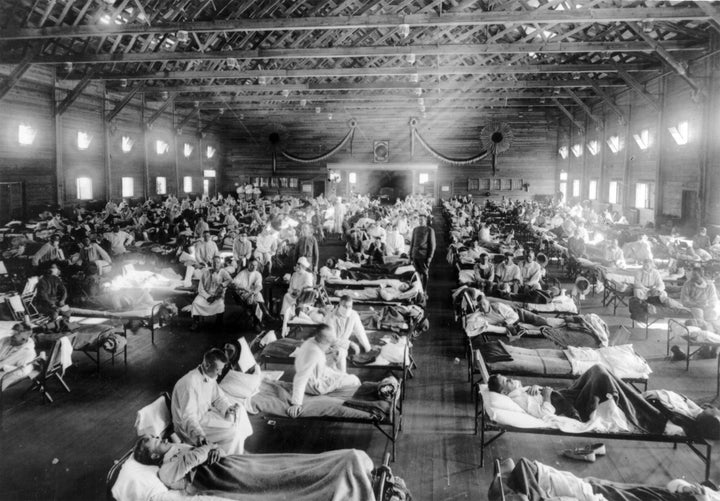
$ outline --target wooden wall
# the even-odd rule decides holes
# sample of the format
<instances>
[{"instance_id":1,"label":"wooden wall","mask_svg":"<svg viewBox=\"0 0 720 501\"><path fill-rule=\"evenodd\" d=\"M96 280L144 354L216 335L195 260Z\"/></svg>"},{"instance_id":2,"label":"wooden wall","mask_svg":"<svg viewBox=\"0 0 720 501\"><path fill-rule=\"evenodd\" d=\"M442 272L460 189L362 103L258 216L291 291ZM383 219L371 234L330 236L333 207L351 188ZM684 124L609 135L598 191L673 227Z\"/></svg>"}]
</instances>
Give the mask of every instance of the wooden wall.
<instances>
[{"instance_id":1,"label":"wooden wall","mask_svg":"<svg viewBox=\"0 0 720 501\"><path fill-rule=\"evenodd\" d=\"M666 75L647 82L645 86L647 93L657 100L657 108L636 92L628 89L615 94L614 101L625 115L626 122L622 123L614 112L605 104L596 105L591 111L603 121L598 125L580 110L574 117L584 126L582 130L565 120L561 123L558 146L584 144L583 155L577 158L571 152L565 161L556 154L558 170L568 171L568 186L575 179L581 180L581 200L587 200L590 179L600 180L597 207L603 207L609 202L609 187L611 180L620 182L620 202L622 210L631 222L648 223L686 224L694 229L700 219L710 220L714 217L711 210L703 210L700 202L697 214L685 214L685 220L681 222L683 191L687 191L686 196L697 197L701 191L701 180L707 155L717 158L708 148L703 133L714 129L705 124L710 104L716 105L716 92L709 89L705 101L694 97L688 84L678 76ZM650 208L635 208L637 183L652 183L654 187L653 200ZM684 145L677 145L668 128L683 121L689 122L689 142ZM643 151L634 138L634 134L640 134L643 129L650 132L650 147ZM607 139L616 135L620 137L621 150L614 154L608 146ZM597 139L602 150L595 156L590 154L586 145L593 139ZM692 68L692 72L697 75L708 74L704 62Z\"/></svg>"},{"instance_id":2,"label":"wooden wall","mask_svg":"<svg viewBox=\"0 0 720 501\"><path fill-rule=\"evenodd\" d=\"M487 188L469 189L468 179L485 180L493 179L490 156L471 166L455 167L445 164L431 155L416 141L413 155L408 122L412 115L410 110L406 116L378 119L369 115L359 119L351 149L349 144L333 157L315 164L295 164L278 155L276 176L297 176L301 183L325 179L328 164L341 164L366 165L359 170L370 172L379 165L373 164L373 143L377 140L388 140L390 144L389 164L431 164L437 166L437 173L422 187L415 182L415 189L430 193L438 193L440 197L470 194L478 197L483 196L522 198L538 195L552 195L556 187L552 173L556 167L555 151L556 137L555 126L547 120L544 110L521 114L510 114L499 118L511 125L515 136L511 149L498 157L498 170L494 178L501 180L501 189ZM282 131L284 149L300 157L316 156L338 144L349 129L345 120L335 118L331 121L322 115L316 118L311 116L301 122L247 123L246 127L229 124L231 135L228 142L228 164L224 174L223 185L227 190L255 176L272 176L271 151L267 137L274 130ZM483 149L480 139L480 133L484 125L490 122L490 117L467 117L459 115L457 120L421 120L418 130L431 146L449 157L461 158L476 155ZM362 193L370 183L366 173L358 176L359 185L352 189ZM337 188L344 194L351 188L343 182ZM412 175L416 182L422 168L418 167ZM528 191L518 189L519 185L528 183ZM444 185L450 191L441 191Z\"/></svg>"},{"instance_id":3,"label":"wooden wall","mask_svg":"<svg viewBox=\"0 0 720 501\"><path fill-rule=\"evenodd\" d=\"M88 177L92 180L93 198L100 203L110 197L116 200L122 198L122 177L133 178L133 199L142 200L146 197L157 197L156 180L158 176L166 177L168 194L178 193L178 177L182 196L182 176L193 176L193 193L203 193L203 169L213 169L221 176L225 161L223 141L215 128L198 137L196 124L185 125L185 133L177 138L174 124L181 120L174 118L172 105L147 131L143 124L161 106L159 102L146 102L144 117L142 99L139 94L109 123L104 118L125 96L121 93L106 93L102 82L91 82L62 115L55 117L55 108L72 89L67 83L55 81L54 71L45 67L33 66L0 103L0 182L24 182L26 214L30 218L44 208L88 203L77 198L76 181L78 177ZM31 146L21 146L18 141L18 127L21 123L30 125L38 131L35 141ZM86 132L93 137L89 147L83 150L78 147L78 131ZM129 136L135 142L130 152L121 151L122 136ZM157 155L155 143L158 139L166 140L170 149L161 155ZM193 155L186 159L181 151L185 142L194 145ZM206 159L206 148L209 144L217 150L212 159ZM0 76L9 74L13 68L0 65ZM216 180L210 180L212 194L217 189Z\"/></svg>"}]
</instances>

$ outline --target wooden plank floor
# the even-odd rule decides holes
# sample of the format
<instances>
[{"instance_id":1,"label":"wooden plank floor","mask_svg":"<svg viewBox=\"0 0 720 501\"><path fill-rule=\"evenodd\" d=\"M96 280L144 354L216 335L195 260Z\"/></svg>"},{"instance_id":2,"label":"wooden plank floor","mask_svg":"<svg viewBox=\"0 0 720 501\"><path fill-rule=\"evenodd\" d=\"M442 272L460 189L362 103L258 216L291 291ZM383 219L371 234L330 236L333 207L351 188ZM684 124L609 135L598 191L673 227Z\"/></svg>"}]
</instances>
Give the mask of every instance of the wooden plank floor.
<instances>
[{"instance_id":1,"label":"wooden plank floor","mask_svg":"<svg viewBox=\"0 0 720 501\"><path fill-rule=\"evenodd\" d=\"M42 404L37 394L22 395L23 388L12 388L5 396L7 405L0 440L0 500L103 500L106 470L132 445L135 412L163 391L170 391L175 381L199 362L202 353L208 348L250 332L241 324L190 332L185 323L160 331L153 346L146 331L129 339L129 368L125 374L121 364L104 364L101 377L93 373L93 365L80 354L75 355L76 365L68 371L67 380L73 392L52 391L55 404ZM699 481L704 471L700 461L685 446L673 451L671 445L613 441L607 443L609 455L591 464L563 459L557 451L583 443L576 439L525 435L503 436L488 448L486 468L480 468L479 438L473 435L472 400L466 379L462 334L452 320L449 296L455 277L445 260L445 230L440 216L435 218L439 248L431 272L429 312L432 327L415 342L414 352L419 368L407 388L404 422L393 471L405 479L417 500L484 499L491 473L491 458L526 456L581 475L603 477L621 481L644 481L661 484L677 476ZM246 443L249 452L315 452L350 446L365 450L378 462L389 445L381 434L368 426L279 421L274 427L253 417L255 433ZM715 396L715 361L694 361L688 374L683 363L664 361L665 335L662 324L651 329L647 342L642 329L633 329L631 341L654 369L649 387L675 389L699 401L711 401ZM610 326L631 325L626 311L618 310L618 317L612 317L599 306L599 297L589 298L585 311L602 314ZM341 242L329 242L322 246L323 257L343 252ZM716 460L710 477L717 481L720 477Z\"/></svg>"}]
</instances>

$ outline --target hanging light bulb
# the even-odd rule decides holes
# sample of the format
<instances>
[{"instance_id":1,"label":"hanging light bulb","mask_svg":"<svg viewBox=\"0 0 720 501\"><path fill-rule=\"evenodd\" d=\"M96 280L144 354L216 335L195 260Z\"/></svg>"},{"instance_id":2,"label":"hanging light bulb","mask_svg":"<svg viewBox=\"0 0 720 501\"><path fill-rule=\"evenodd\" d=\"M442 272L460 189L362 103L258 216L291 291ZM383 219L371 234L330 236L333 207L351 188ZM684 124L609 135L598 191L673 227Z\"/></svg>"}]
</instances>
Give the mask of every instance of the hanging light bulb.
<instances>
[{"instance_id":1,"label":"hanging light bulb","mask_svg":"<svg viewBox=\"0 0 720 501\"><path fill-rule=\"evenodd\" d=\"M408 63L410 64L414 64L416 61L416 57L414 53L411 53L406 56L406 58Z\"/></svg>"},{"instance_id":2,"label":"hanging light bulb","mask_svg":"<svg viewBox=\"0 0 720 501\"><path fill-rule=\"evenodd\" d=\"M410 75L410 81L414 83L416 83L419 81L419 77L418 73L414 73Z\"/></svg>"},{"instance_id":3,"label":"hanging light bulb","mask_svg":"<svg viewBox=\"0 0 720 501\"><path fill-rule=\"evenodd\" d=\"M404 38L408 37L410 32L410 28L409 24L402 24L400 25L399 26L399 31L400 35Z\"/></svg>"},{"instance_id":4,"label":"hanging light bulb","mask_svg":"<svg viewBox=\"0 0 720 501\"><path fill-rule=\"evenodd\" d=\"M181 43L185 43L189 41L189 35L188 31L184 30L180 30L176 32L177 41Z\"/></svg>"},{"instance_id":5,"label":"hanging light bulb","mask_svg":"<svg viewBox=\"0 0 720 501\"><path fill-rule=\"evenodd\" d=\"M73 63L71 62L65 62L63 66L64 71L68 73L72 71L73 69Z\"/></svg>"},{"instance_id":6,"label":"hanging light bulb","mask_svg":"<svg viewBox=\"0 0 720 501\"><path fill-rule=\"evenodd\" d=\"M417 96L421 96L423 92L422 88L420 87L416 87L414 91Z\"/></svg>"},{"instance_id":7,"label":"hanging light bulb","mask_svg":"<svg viewBox=\"0 0 720 501\"><path fill-rule=\"evenodd\" d=\"M300 105L303 107L305 107L307 104L307 100L305 99L301 99L300 101Z\"/></svg>"},{"instance_id":8,"label":"hanging light bulb","mask_svg":"<svg viewBox=\"0 0 720 501\"><path fill-rule=\"evenodd\" d=\"M121 78L120 83L121 88L126 88L128 85L128 80L126 79L122 79Z\"/></svg>"},{"instance_id":9,"label":"hanging light bulb","mask_svg":"<svg viewBox=\"0 0 720 501\"><path fill-rule=\"evenodd\" d=\"M328 115L328 120L332 120L333 119L333 115L334 114L330 113Z\"/></svg>"},{"instance_id":10,"label":"hanging light bulb","mask_svg":"<svg viewBox=\"0 0 720 501\"><path fill-rule=\"evenodd\" d=\"M315 109L315 113L318 114L322 113L321 112L321 108L320 107L316 107Z\"/></svg>"},{"instance_id":11,"label":"hanging light bulb","mask_svg":"<svg viewBox=\"0 0 720 501\"><path fill-rule=\"evenodd\" d=\"M283 97L287 98L289 96L290 92L288 89L283 89L282 92Z\"/></svg>"},{"instance_id":12,"label":"hanging light bulb","mask_svg":"<svg viewBox=\"0 0 720 501\"><path fill-rule=\"evenodd\" d=\"M261 85L266 85L267 83L267 78L264 76L260 76L258 79L258 84Z\"/></svg>"}]
</instances>

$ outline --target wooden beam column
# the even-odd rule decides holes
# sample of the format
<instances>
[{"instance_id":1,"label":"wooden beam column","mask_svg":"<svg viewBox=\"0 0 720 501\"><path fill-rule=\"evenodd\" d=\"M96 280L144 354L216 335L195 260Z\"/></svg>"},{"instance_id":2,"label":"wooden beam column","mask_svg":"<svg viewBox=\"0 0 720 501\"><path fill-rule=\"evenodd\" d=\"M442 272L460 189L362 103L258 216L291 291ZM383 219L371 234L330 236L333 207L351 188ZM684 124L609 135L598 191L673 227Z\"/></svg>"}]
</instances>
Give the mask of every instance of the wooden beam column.
<instances>
[{"instance_id":1,"label":"wooden beam column","mask_svg":"<svg viewBox=\"0 0 720 501\"><path fill-rule=\"evenodd\" d=\"M57 112L57 107L56 94L57 92L55 83L57 79L53 78L53 84L50 90L52 107L52 113L54 118L55 146L55 153L56 195L57 205L62 208L65 200L65 180L63 162L63 140L62 115Z\"/></svg>"},{"instance_id":2,"label":"wooden beam column","mask_svg":"<svg viewBox=\"0 0 720 501\"><path fill-rule=\"evenodd\" d=\"M150 181L149 176L149 161L147 129L145 125L145 115L146 109L145 96L143 93L141 101L141 120L140 125L142 128L142 133L144 149L143 162L144 169L143 170L143 195L145 200L147 200L149 192L149 185Z\"/></svg>"},{"instance_id":3,"label":"wooden beam column","mask_svg":"<svg viewBox=\"0 0 720 501\"><path fill-rule=\"evenodd\" d=\"M660 139L664 134L666 129L665 116L665 107L667 87L666 77L662 77L658 83L660 99L660 110L658 111L656 124L657 136L657 154L656 165L655 188L654 211L654 223L656 223L658 215L662 215L663 191L663 171L662 167L665 147Z\"/></svg>"},{"instance_id":4,"label":"wooden beam column","mask_svg":"<svg viewBox=\"0 0 720 501\"><path fill-rule=\"evenodd\" d=\"M102 115L104 143L104 159L105 181L105 193L106 201L110 201L112 192L111 187L112 180L111 169L111 136L107 118L108 106L107 86L103 83Z\"/></svg>"}]
</instances>

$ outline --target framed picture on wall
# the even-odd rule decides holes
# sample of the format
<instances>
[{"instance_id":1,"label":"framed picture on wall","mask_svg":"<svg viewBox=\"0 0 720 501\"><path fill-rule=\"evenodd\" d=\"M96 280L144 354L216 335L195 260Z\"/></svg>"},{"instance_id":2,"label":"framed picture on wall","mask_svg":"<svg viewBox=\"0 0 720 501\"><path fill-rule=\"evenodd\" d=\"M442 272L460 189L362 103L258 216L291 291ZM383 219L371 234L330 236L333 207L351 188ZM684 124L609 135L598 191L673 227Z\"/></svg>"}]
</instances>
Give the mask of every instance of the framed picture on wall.
<instances>
[{"instance_id":1,"label":"framed picture on wall","mask_svg":"<svg viewBox=\"0 0 720 501\"><path fill-rule=\"evenodd\" d=\"M268 187L269 185L269 178L265 177L261 177L263 178L260 178L260 186L263 187Z\"/></svg>"},{"instance_id":2,"label":"framed picture on wall","mask_svg":"<svg viewBox=\"0 0 720 501\"><path fill-rule=\"evenodd\" d=\"M523 188L523 180L521 179L513 179L512 182L512 190L522 190Z\"/></svg>"},{"instance_id":3,"label":"framed picture on wall","mask_svg":"<svg viewBox=\"0 0 720 501\"><path fill-rule=\"evenodd\" d=\"M501 179L497 178L493 178L492 180L491 178L491 189L496 190L500 190L501 188Z\"/></svg>"},{"instance_id":4,"label":"framed picture on wall","mask_svg":"<svg viewBox=\"0 0 720 501\"><path fill-rule=\"evenodd\" d=\"M275 188L279 187L279 178L273 177L271 178L270 179L270 185L271 187Z\"/></svg>"},{"instance_id":5,"label":"framed picture on wall","mask_svg":"<svg viewBox=\"0 0 720 501\"><path fill-rule=\"evenodd\" d=\"M489 178L479 179L479 189L487 191L491 188L490 180Z\"/></svg>"},{"instance_id":6,"label":"framed picture on wall","mask_svg":"<svg viewBox=\"0 0 720 501\"><path fill-rule=\"evenodd\" d=\"M470 179L469 177L468 182L468 190L471 191L475 191L479 190L479 179Z\"/></svg>"},{"instance_id":7,"label":"framed picture on wall","mask_svg":"<svg viewBox=\"0 0 720 501\"><path fill-rule=\"evenodd\" d=\"M302 192L305 193L312 194L313 190L313 187L312 183L303 183L302 186Z\"/></svg>"},{"instance_id":8,"label":"framed picture on wall","mask_svg":"<svg viewBox=\"0 0 720 501\"><path fill-rule=\"evenodd\" d=\"M512 179L508 178L504 178L506 179L502 179L502 189L505 190L511 190L512 188Z\"/></svg>"},{"instance_id":9,"label":"framed picture on wall","mask_svg":"<svg viewBox=\"0 0 720 501\"><path fill-rule=\"evenodd\" d=\"M297 189L298 187L298 179L296 178L289 178L289 187Z\"/></svg>"},{"instance_id":10,"label":"framed picture on wall","mask_svg":"<svg viewBox=\"0 0 720 501\"><path fill-rule=\"evenodd\" d=\"M282 188L287 188L288 186L288 178L286 177L277 178L279 179L279 186Z\"/></svg>"}]
</instances>

